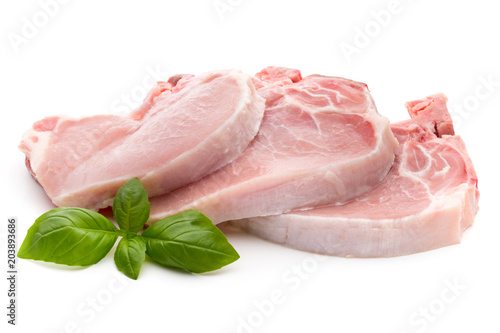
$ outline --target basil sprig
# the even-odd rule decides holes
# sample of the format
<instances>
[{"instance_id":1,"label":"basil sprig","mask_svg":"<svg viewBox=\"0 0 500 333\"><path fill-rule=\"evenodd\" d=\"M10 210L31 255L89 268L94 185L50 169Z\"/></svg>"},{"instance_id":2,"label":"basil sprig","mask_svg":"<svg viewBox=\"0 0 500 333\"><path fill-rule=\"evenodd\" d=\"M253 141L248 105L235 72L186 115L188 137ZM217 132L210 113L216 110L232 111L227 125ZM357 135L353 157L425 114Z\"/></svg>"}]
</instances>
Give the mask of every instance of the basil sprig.
<instances>
[{"instance_id":1,"label":"basil sprig","mask_svg":"<svg viewBox=\"0 0 500 333\"><path fill-rule=\"evenodd\" d=\"M113 213L120 230L103 215L87 209L67 207L55 208L41 215L29 229L18 253L18 257L74 266L89 266L97 263L111 250L118 237L122 237L115 251L114 260L117 268L130 278L137 279L146 254L154 260L165 266L179 268L196 273L201 273L218 269L237 260L239 256L223 234L206 216L195 210L190 210L168 217L157 222L138 235L149 217L150 207L147 193L138 178L133 178L120 188L113 202Z\"/></svg>"}]
</instances>

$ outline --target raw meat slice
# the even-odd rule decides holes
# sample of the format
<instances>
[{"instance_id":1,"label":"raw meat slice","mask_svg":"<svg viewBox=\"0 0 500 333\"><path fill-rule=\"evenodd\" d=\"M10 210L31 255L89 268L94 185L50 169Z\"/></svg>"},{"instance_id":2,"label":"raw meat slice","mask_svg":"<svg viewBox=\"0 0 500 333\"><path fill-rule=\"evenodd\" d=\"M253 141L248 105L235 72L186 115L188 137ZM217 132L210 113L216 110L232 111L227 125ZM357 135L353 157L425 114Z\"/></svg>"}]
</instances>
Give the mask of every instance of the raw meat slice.
<instances>
[{"instance_id":1,"label":"raw meat slice","mask_svg":"<svg viewBox=\"0 0 500 333\"><path fill-rule=\"evenodd\" d=\"M388 120L377 113L373 100L364 84L340 78L314 75L303 78L298 70L268 67L256 75L255 84L260 95L266 99L266 111L258 134L244 153L233 162L214 173L194 183L162 196L151 199L151 223L164 217L189 209L197 209L211 218L214 223L247 217L278 214L292 209L312 207L333 202L344 202L371 189L385 177L392 164L397 141L390 130Z\"/></svg>"},{"instance_id":2,"label":"raw meat slice","mask_svg":"<svg viewBox=\"0 0 500 333\"><path fill-rule=\"evenodd\" d=\"M446 108L446 98L442 95L435 95L422 100L407 103L408 111L413 119L390 125L399 142L394 165L389 174L380 186L344 205L326 207L268 217L256 217L230 223L265 239L301 250L346 257L387 257L403 255L430 250L460 242L464 230L471 226L478 208L479 195L476 174L461 137L454 136L452 121Z\"/></svg>"},{"instance_id":3,"label":"raw meat slice","mask_svg":"<svg viewBox=\"0 0 500 333\"><path fill-rule=\"evenodd\" d=\"M140 108L128 115L101 115L78 119L63 116L49 117L37 122L23 137L20 148L26 155L27 167L55 204L59 206L72 206L97 209L109 206L118 188L131 178L136 177L140 179L150 195L160 195L203 177L233 160L242 153L257 133L264 113L265 100L257 94L251 76L235 71L214 71L195 77L191 75L173 77L167 82L160 83L152 89Z\"/></svg>"}]
</instances>

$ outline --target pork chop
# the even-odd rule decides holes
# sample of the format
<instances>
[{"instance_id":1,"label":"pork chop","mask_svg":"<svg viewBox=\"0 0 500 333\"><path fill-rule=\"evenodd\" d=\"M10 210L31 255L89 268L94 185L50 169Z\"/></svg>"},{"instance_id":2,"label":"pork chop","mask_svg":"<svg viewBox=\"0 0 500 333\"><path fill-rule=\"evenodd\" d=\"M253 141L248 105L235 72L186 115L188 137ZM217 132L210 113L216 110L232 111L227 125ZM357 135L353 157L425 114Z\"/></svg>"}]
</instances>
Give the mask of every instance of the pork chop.
<instances>
[{"instance_id":1,"label":"pork chop","mask_svg":"<svg viewBox=\"0 0 500 333\"><path fill-rule=\"evenodd\" d=\"M151 217L149 224L162 218L189 209L198 209L215 223L248 217L279 214L294 209L309 208L333 202L342 203L360 195L376 186L387 174L392 164L397 143L390 129L388 120L379 114L365 84L341 78L314 75L303 78L298 70L284 68L268 67L256 75L255 82L259 94L267 100L264 118L258 134L244 153L233 162L196 182L164 195L151 199Z\"/></svg>"},{"instance_id":2,"label":"pork chop","mask_svg":"<svg viewBox=\"0 0 500 333\"><path fill-rule=\"evenodd\" d=\"M49 117L37 122L23 137L20 148L26 155L26 164L33 176L42 186L55 205L97 209L109 206L119 187L131 178L136 177L140 179L150 195L162 194L194 181L218 169L233 160L242 153L257 133L264 113L264 99L257 94L250 76L236 71L214 71L195 77L191 75L173 77L167 82L160 83L153 88L139 109L127 115L100 115L78 119L74 119L64 116Z\"/></svg>"},{"instance_id":3,"label":"pork chop","mask_svg":"<svg viewBox=\"0 0 500 333\"><path fill-rule=\"evenodd\" d=\"M430 250L460 242L464 230L471 226L478 208L479 195L475 170L461 138L454 135L452 122L446 107L446 98L441 94L406 104L412 119L391 125L391 129L399 142L394 165L385 180L371 191L343 205L337 205L267 217L255 217L230 223L235 226L242 228L262 238L298 249L323 254L350 257L387 257L403 255Z\"/></svg>"}]
</instances>

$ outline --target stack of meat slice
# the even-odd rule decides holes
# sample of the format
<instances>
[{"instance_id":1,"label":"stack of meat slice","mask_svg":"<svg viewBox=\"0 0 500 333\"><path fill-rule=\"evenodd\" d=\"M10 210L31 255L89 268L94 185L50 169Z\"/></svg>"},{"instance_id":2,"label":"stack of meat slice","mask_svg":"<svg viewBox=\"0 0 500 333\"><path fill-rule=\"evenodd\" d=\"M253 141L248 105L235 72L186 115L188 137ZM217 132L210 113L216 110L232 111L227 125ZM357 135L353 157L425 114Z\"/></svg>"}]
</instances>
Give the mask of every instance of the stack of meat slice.
<instances>
[{"instance_id":1,"label":"stack of meat slice","mask_svg":"<svg viewBox=\"0 0 500 333\"><path fill-rule=\"evenodd\" d=\"M478 205L477 178L462 140L454 135L452 122L446 108L446 97L438 95L407 104L411 120L391 125L377 110L366 85L342 78L314 75L303 78L298 70L270 66L252 78L236 71L211 72L196 77L191 75L176 76L154 87L140 108L128 116L98 116L75 120L64 117L51 117L38 122L23 138L21 148L26 154L28 168L56 205L69 205L96 209L109 206L119 186L132 177L140 177L151 198L151 217L148 224L188 209L198 209L215 223L228 222L266 239L302 250L341 256L373 257L402 255L431 249L459 242L463 231L472 224ZM82 149L82 134L84 143L91 148Z\"/></svg>"}]
</instances>

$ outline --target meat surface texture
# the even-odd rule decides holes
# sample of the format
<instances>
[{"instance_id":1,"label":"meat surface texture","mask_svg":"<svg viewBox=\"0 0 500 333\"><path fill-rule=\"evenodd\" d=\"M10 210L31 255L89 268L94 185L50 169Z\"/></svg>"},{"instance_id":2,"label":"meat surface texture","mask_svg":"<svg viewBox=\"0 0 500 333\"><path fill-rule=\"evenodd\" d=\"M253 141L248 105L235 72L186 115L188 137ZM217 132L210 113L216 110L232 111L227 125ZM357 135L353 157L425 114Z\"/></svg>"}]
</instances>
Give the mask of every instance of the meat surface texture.
<instances>
[{"instance_id":1,"label":"meat surface texture","mask_svg":"<svg viewBox=\"0 0 500 333\"><path fill-rule=\"evenodd\" d=\"M230 223L265 239L301 250L331 255L350 257L387 257L403 255L430 250L460 242L464 230L471 226L478 208L479 195L476 174L463 142L460 137L454 135L451 119L446 107L446 98L442 95L435 95L422 100L406 103L412 119L391 125L392 130L399 143L394 164L389 174L379 186L343 205L336 205L268 217L256 217Z\"/></svg>"},{"instance_id":2,"label":"meat surface texture","mask_svg":"<svg viewBox=\"0 0 500 333\"><path fill-rule=\"evenodd\" d=\"M119 187L132 177L139 177L150 196L163 194L201 178L233 160L242 153L257 133L264 113L265 100L257 94L251 77L238 71L214 71L196 77L191 75L173 77L167 82L160 82L151 91L140 108L128 115L101 115L77 119L61 116L49 117L37 122L23 137L20 148L26 155L26 165L56 206L73 206L95 209L103 208L110 205Z\"/></svg>"},{"instance_id":3,"label":"meat surface texture","mask_svg":"<svg viewBox=\"0 0 500 333\"><path fill-rule=\"evenodd\" d=\"M377 112L372 98L365 84L340 78L314 75L303 78L298 70L274 67L269 67L257 74L254 81L259 94L267 100L264 118L258 134L244 153L233 162L200 180L170 193L151 199L151 223L165 217L189 209L198 209L215 223L248 217L273 215L296 209L304 209L332 203L343 203L364 193L376 186L387 174L393 162L397 142L390 129L388 120Z\"/></svg>"}]
</instances>

